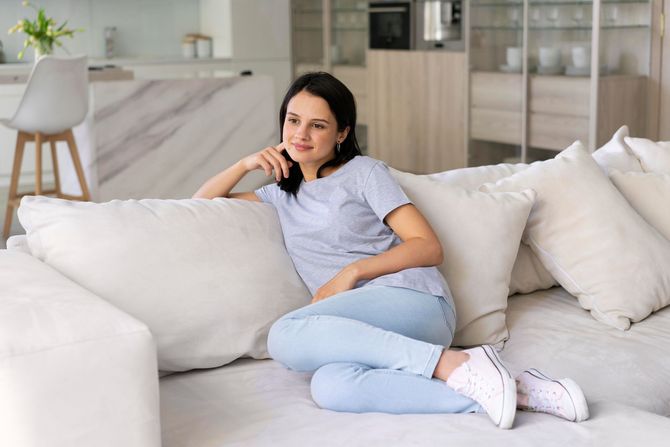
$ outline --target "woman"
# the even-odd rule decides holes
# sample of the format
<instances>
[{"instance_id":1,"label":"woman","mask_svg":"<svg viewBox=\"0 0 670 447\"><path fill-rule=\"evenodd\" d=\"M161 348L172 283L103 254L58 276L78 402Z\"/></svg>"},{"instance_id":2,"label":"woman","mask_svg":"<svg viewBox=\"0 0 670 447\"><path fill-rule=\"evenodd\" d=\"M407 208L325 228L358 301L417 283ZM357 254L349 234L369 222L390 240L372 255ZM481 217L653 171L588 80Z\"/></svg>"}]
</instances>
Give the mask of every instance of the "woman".
<instances>
[{"instance_id":1,"label":"woman","mask_svg":"<svg viewBox=\"0 0 670 447\"><path fill-rule=\"evenodd\" d=\"M327 73L309 73L298 78L289 89L280 108L281 143L244 158L205 183L193 198L225 197L272 203L278 212L288 253L313 297L311 304L283 316L271 327L267 348L274 359L296 371L315 371L310 385L314 401L323 408L349 412L430 413L486 412L500 428L511 428L517 408L550 413L576 422L588 418L588 408L581 389L570 379L555 381L532 369L513 379L493 348L486 346L461 351L449 350L456 324L454 304L446 282L435 266L443 261L441 244L427 221L402 191L381 161L362 156L355 136L356 116L354 97L345 85ZM253 192L229 193L245 174L259 168L277 181Z\"/></svg>"}]
</instances>

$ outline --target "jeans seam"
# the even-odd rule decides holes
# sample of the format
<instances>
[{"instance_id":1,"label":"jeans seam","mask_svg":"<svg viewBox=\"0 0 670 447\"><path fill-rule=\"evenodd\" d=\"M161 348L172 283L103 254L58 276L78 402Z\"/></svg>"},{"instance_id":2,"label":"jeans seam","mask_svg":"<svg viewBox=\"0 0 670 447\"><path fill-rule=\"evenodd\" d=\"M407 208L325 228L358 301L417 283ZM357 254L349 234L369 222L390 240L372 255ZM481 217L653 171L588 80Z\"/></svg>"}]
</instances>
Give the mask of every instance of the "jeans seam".
<instances>
[{"instance_id":1,"label":"jeans seam","mask_svg":"<svg viewBox=\"0 0 670 447\"><path fill-rule=\"evenodd\" d=\"M445 324L449 330L453 338L455 331L454 329L449 322L443 307L440 301L441 299L445 299L445 302L450 309L451 311L451 306L447 303L445 298L438 296L436 296L439 305L442 312L443 317ZM452 309L452 315L456 316L453 311Z\"/></svg>"}]
</instances>

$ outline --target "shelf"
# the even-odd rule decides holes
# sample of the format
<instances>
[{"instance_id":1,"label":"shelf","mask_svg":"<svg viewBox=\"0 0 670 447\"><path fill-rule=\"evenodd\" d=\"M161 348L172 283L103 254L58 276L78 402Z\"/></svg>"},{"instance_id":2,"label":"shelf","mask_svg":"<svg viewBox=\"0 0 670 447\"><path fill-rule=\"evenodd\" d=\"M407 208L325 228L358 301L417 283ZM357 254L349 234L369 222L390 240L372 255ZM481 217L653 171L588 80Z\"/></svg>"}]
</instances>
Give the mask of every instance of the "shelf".
<instances>
[{"instance_id":1,"label":"shelf","mask_svg":"<svg viewBox=\"0 0 670 447\"><path fill-rule=\"evenodd\" d=\"M588 26L571 26L547 27L531 26L528 30L539 31L564 31L568 30L579 31L592 31L592 27ZM484 31L491 30L512 31L519 32L524 29L520 26L473 26L471 30L480 30ZM606 30L621 29L649 29L651 25L605 25L600 28Z\"/></svg>"},{"instance_id":2,"label":"shelf","mask_svg":"<svg viewBox=\"0 0 670 447\"><path fill-rule=\"evenodd\" d=\"M529 6L560 6L564 5L568 6L573 5L577 5L584 6L593 4L593 2L586 0L582 1L578 0L572 0L560 1L556 0L544 1L531 1L529 1ZM513 1L487 1L484 3L471 3L471 8L488 7L523 7L523 1L519 0L515 0ZM600 2L602 4L649 4L651 0L608 0Z\"/></svg>"},{"instance_id":3,"label":"shelf","mask_svg":"<svg viewBox=\"0 0 670 447\"><path fill-rule=\"evenodd\" d=\"M293 27L294 31L315 31L322 32L324 28L320 27Z\"/></svg>"},{"instance_id":4,"label":"shelf","mask_svg":"<svg viewBox=\"0 0 670 447\"><path fill-rule=\"evenodd\" d=\"M332 27L333 31L352 31L363 32L367 32L368 30L367 28L355 27Z\"/></svg>"}]
</instances>

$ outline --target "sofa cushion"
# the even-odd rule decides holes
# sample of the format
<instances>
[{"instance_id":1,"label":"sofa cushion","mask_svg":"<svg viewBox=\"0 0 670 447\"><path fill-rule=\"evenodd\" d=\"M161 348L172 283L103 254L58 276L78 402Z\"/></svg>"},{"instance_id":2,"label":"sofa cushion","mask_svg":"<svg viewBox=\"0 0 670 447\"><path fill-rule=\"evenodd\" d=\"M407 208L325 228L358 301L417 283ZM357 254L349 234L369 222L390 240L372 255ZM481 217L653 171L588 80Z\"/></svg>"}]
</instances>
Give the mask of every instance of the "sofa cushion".
<instances>
[{"instance_id":1,"label":"sofa cushion","mask_svg":"<svg viewBox=\"0 0 670 447\"><path fill-rule=\"evenodd\" d=\"M573 295L579 298L581 305L600 321L623 330L628 329L631 321L637 322L670 303L670 243L640 217L603 173L581 144L577 142L553 159L534 163L526 170L492 184L483 185L484 191L518 191L532 187L537 193L537 198L523 236L555 279Z\"/></svg>"},{"instance_id":2,"label":"sofa cushion","mask_svg":"<svg viewBox=\"0 0 670 447\"><path fill-rule=\"evenodd\" d=\"M545 289L558 285L551 275L544 267L539 259L532 252L529 246L524 243L520 243L517 257L513 267L509 285L509 295L520 293L530 293L536 290ZM475 190L485 183L497 181L527 169L529 164L500 164L458 169L427 175L427 177L447 184L471 190Z\"/></svg>"},{"instance_id":3,"label":"sofa cushion","mask_svg":"<svg viewBox=\"0 0 670 447\"><path fill-rule=\"evenodd\" d=\"M518 193L501 193L489 194L451 186L422 176L405 173L392 169L391 172L412 202L428 220L438 236L443 247L444 261L438 268L446 278L456 306L457 324L453 345L460 346L471 346L483 344L499 344L508 337L505 321L509 280L523 230L536 194L531 190Z\"/></svg>"},{"instance_id":4,"label":"sofa cushion","mask_svg":"<svg viewBox=\"0 0 670 447\"><path fill-rule=\"evenodd\" d=\"M670 141L662 142L664 141L655 142L651 140L642 138L637 138L625 137L625 142L640 161L642 167L645 172L664 173L670 174Z\"/></svg>"},{"instance_id":5,"label":"sofa cushion","mask_svg":"<svg viewBox=\"0 0 670 447\"><path fill-rule=\"evenodd\" d=\"M591 406L595 403L613 401L670 418L670 383L667 379L670 364L670 307L664 308L625 332L603 325L590 317L564 288L557 287L547 290L510 298L507 313L507 322L511 336L501 355L514 376L529 367L537 368L554 378L571 377L581 386ZM593 419L598 417L592 413Z\"/></svg>"},{"instance_id":6,"label":"sofa cushion","mask_svg":"<svg viewBox=\"0 0 670 447\"><path fill-rule=\"evenodd\" d=\"M670 240L670 174L644 173L633 172L623 173L615 170L611 172L610 178L617 188L621 192L631 205L646 221L660 232L666 239Z\"/></svg>"},{"instance_id":7,"label":"sofa cushion","mask_svg":"<svg viewBox=\"0 0 670 447\"><path fill-rule=\"evenodd\" d=\"M606 175L610 169L615 169L624 172L642 172L642 167L638 159L626 143L625 138L629 136L629 128L625 125L618 129L609 141L599 149L593 152L592 156Z\"/></svg>"},{"instance_id":8,"label":"sofa cushion","mask_svg":"<svg viewBox=\"0 0 670 447\"><path fill-rule=\"evenodd\" d=\"M282 233L275 210L270 205L234 199L144 200L113 201L99 204L67 201L43 197L24 197L19 208L19 219L26 230L31 253L75 281L148 325L157 342L160 370L177 371L223 365L241 356L268 358L266 343L269 327L278 317L309 302L310 295L295 271L283 243Z\"/></svg>"}]
</instances>

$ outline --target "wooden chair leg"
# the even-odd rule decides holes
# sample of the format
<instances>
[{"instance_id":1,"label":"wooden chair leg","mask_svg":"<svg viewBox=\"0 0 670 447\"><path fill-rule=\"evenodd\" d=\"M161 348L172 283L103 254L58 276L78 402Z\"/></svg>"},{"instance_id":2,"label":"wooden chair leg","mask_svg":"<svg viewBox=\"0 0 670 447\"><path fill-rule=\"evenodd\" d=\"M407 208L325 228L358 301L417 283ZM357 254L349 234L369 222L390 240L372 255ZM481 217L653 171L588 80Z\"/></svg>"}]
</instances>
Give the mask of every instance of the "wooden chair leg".
<instances>
[{"instance_id":1,"label":"wooden chair leg","mask_svg":"<svg viewBox=\"0 0 670 447\"><path fill-rule=\"evenodd\" d=\"M77 175L82 192L82 200L86 201L90 201L90 192L87 185L83 169L80 160L77 147L74 138L71 128L65 132L65 137L69 147L71 156Z\"/></svg>"},{"instance_id":2,"label":"wooden chair leg","mask_svg":"<svg viewBox=\"0 0 670 447\"><path fill-rule=\"evenodd\" d=\"M35 173L36 177L35 190L35 195L42 195L42 153L43 135L39 132L35 134Z\"/></svg>"},{"instance_id":3,"label":"wooden chair leg","mask_svg":"<svg viewBox=\"0 0 670 447\"><path fill-rule=\"evenodd\" d=\"M17 135L17 140L11 177L8 199L3 230L3 238L7 239L9 236L15 205L15 201L18 197L18 184L22 163L25 144L27 135L23 132L19 131Z\"/></svg>"},{"instance_id":4,"label":"wooden chair leg","mask_svg":"<svg viewBox=\"0 0 670 447\"><path fill-rule=\"evenodd\" d=\"M56 141L50 139L50 144L52 161L55 185L56 196L60 198L62 194L60 182L59 170L57 154L57 150Z\"/></svg>"}]
</instances>

